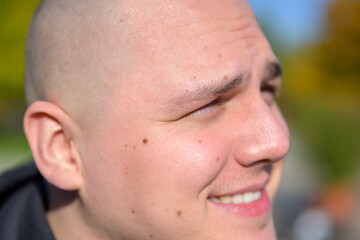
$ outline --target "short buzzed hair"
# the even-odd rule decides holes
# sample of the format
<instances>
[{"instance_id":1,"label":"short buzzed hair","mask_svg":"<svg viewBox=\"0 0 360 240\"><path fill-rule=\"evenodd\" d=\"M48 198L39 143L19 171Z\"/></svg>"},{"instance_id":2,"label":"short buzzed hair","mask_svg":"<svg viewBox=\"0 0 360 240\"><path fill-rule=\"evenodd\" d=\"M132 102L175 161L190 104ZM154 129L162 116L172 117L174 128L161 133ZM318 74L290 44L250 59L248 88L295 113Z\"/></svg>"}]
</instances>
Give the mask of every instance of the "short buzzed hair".
<instances>
[{"instance_id":1,"label":"short buzzed hair","mask_svg":"<svg viewBox=\"0 0 360 240\"><path fill-rule=\"evenodd\" d=\"M124 71L124 64L112 63L111 54L123 53L125 44L119 45L120 37L110 34L103 34L105 30L109 31L113 27L119 28L120 24L116 26L110 26L111 12L113 1L80 0L76 1L64 0L44 0L40 4L33 18L28 32L26 50L25 84L26 98L29 105L36 101L49 101L65 109L76 118L81 119L83 115L88 115L90 107L94 109L94 105L100 100L95 97L98 93L103 99L112 95L110 90L114 87L109 82L109 78L113 82L120 79L112 79L115 71ZM123 69L115 68L120 65ZM115 49L114 44L118 44Z\"/></svg>"}]
</instances>

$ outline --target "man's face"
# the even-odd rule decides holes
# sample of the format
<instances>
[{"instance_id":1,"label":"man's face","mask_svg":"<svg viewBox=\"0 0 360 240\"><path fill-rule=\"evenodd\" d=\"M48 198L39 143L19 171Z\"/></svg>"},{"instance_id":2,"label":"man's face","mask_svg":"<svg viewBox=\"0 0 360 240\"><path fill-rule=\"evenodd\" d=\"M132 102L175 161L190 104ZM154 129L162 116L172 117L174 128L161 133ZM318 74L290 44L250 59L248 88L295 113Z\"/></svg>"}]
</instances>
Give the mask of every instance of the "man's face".
<instances>
[{"instance_id":1,"label":"man's face","mask_svg":"<svg viewBox=\"0 0 360 240\"><path fill-rule=\"evenodd\" d=\"M113 74L113 80L120 79L111 102L106 104L103 119L90 129L84 131L84 144L80 152L84 160L83 165L85 186L79 191L85 205L87 220L101 231L117 239L275 239L271 213L271 205L279 180L283 159L289 148L289 137L286 124L274 100L274 96L281 83L277 61L255 21L250 9L244 1L196 1L193 5L180 2L167 6L162 2L152 13L144 12L141 17L149 20L132 28L138 37L131 43L133 66L128 74ZM126 17L119 22L127 22Z\"/></svg>"}]
</instances>

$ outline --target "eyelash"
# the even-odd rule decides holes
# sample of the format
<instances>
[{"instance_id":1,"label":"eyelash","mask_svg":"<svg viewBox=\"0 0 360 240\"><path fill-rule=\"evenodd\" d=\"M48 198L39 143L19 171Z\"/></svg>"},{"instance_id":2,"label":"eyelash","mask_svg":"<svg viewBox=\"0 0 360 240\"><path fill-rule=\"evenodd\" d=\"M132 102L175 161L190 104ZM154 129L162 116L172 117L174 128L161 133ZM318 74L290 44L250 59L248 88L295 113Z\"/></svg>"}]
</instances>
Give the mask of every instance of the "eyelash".
<instances>
[{"instance_id":1,"label":"eyelash","mask_svg":"<svg viewBox=\"0 0 360 240\"><path fill-rule=\"evenodd\" d=\"M264 99L269 105L274 102L275 99L277 95L277 90L274 86L266 84L266 85L261 86L260 90L263 94L263 92L267 92L272 96L268 97L265 96L263 97Z\"/></svg>"},{"instance_id":2,"label":"eyelash","mask_svg":"<svg viewBox=\"0 0 360 240\"><path fill-rule=\"evenodd\" d=\"M266 91L267 91L275 95L276 95L276 91L275 87L267 84L262 86L261 86L260 90L261 92Z\"/></svg>"}]
</instances>

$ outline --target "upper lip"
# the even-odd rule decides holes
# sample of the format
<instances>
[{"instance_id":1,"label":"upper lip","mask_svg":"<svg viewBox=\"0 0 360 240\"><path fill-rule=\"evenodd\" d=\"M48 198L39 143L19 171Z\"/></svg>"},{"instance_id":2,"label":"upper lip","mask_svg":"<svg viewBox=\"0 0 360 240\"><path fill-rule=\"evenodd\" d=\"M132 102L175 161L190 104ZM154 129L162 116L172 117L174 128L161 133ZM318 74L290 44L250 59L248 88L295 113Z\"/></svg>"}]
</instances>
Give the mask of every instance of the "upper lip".
<instances>
[{"instance_id":1,"label":"upper lip","mask_svg":"<svg viewBox=\"0 0 360 240\"><path fill-rule=\"evenodd\" d=\"M234 190L223 192L221 192L221 190L215 192L214 190L213 194L210 194L209 197L213 197L232 196L238 194L242 194L248 192L252 192L259 191L265 188L269 180L269 175L266 174L266 175L267 176L263 175L258 178L251 181L250 182L247 186L239 188Z\"/></svg>"}]
</instances>

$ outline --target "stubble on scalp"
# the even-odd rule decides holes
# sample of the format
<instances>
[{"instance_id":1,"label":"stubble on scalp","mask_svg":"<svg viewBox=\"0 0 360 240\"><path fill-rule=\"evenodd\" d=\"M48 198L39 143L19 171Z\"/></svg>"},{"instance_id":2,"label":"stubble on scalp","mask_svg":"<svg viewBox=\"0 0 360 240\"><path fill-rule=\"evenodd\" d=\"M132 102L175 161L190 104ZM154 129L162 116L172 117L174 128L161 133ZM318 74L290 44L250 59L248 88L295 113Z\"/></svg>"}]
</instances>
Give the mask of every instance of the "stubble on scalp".
<instances>
[{"instance_id":1,"label":"stubble on scalp","mask_svg":"<svg viewBox=\"0 0 360 240\"><path fill-rule=\"evenodd\" d=\"M25 85L26 98L29 105L36 101L48 101L59 106L75 119L83 123L89 122L106 114L106 109L105 105L110 103L114 90L118 88L128 71L131 53L126 43L127 40L121 9L122 7L120 1L109 1L81 0L77 1L61 0L46 0L41 2L31 22L28 32L26 48Z\"/></svg>"}]
</instances>

